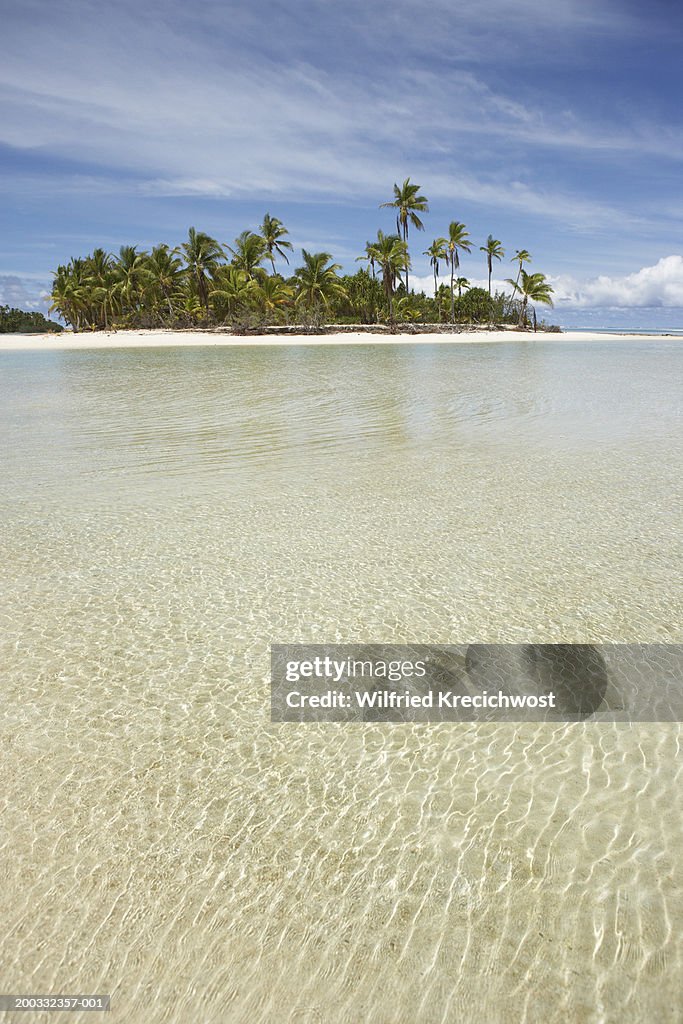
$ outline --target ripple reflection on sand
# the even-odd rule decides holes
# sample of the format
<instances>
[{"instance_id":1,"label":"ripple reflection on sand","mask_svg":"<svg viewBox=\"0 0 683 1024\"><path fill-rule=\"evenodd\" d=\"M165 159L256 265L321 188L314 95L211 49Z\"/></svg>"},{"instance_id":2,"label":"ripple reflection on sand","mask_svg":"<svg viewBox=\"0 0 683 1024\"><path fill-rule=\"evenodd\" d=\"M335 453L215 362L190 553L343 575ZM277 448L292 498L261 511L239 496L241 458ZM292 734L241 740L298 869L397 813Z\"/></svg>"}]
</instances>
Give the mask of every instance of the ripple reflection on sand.
<instances>
[{"instance_id":1,"label":"ripple reflection on sand","mask_svg":"<svg viewBox=\"0 0 683 1024\"><path fill-rule=\"evenodd\" d=\"M65 354L1 383L5 470L0 549L4 579L0 625L3 927L0 979L5 992L112 992L111 1020L125 1024L283 1024L450 1024L454 1021L523 1024L675 1024L682 1004L681 727L677 724L559 723L324 726L268 724L269 642L583 643L683 640L679 509L682 432L671 429L681 376L661 360L639 362L634 348L609 359L583 347L575 361L560 349L479 346L478 354L386 352L262 355L149 353Z\"/></svg>"}]
</instances>

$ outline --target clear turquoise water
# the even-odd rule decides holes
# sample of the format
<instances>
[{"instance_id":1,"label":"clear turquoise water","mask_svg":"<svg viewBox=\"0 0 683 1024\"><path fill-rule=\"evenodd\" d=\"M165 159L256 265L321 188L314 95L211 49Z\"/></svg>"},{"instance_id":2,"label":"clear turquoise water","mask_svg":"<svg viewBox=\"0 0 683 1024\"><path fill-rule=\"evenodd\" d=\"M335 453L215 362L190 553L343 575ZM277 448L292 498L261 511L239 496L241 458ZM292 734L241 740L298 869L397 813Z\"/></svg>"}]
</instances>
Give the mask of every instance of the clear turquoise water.
<instances>
[{"instance_id":1,"label":"clear turquoise water","mask_svg":"<svg viewBox=\"0 0 683 1024\"><path fill-rule=\"evenodd\" d=\"M630 457L662 447L661 457L669 466L681 449L680 387L683 350L676 342L612 345L560 344L555 341L503 345L291 348L171 349L2 354L0 358L0 423L5 441L2 467L9 501L20 495L68 500L74 492L125 499L160 488L189 495L213 488L240 496L294 483L310 491L352 479L363 468L402 469L412 461L443 460L443 465L481 453L484 460L501 445L517 458L524 452L599 455L609 447Z\"/></svg>"},{"instance_id":2,"label":"clear turquoise water","mask_svg":"<svg viewBox=\"0 0 683 1024\"><path fill-rule=\"evenodd\" d=\"M2 454L0 787L4 800L0 861L5 896L0 981L5 992L112 992L112 1022L234 1021L429 1024L476 1017L491 1022L676 1020L683 957L674 923L680 916L680 725L370 726L363 729L269 724L268 644L290 640L322 642L683 641L681 501L683 349L675 342L553 343L128 350L0 354Z\"/></svg>"}]
</instances>

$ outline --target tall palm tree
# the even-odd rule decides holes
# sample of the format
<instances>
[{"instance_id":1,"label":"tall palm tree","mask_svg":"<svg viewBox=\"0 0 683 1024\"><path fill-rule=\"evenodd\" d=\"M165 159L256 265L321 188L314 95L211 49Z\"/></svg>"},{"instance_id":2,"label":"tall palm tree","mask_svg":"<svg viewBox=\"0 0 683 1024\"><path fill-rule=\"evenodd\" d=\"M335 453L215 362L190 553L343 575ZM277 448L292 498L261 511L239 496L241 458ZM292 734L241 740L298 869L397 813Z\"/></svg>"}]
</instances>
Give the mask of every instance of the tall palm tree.
<instances>
[{"instance_id":1,"label":"tall palm tree","mask_svg":"<svg viewBox=\"0 0 683 1024\"><path fill-rule=\"evenodd\" d=\"M275 272L274 254L275 253L284 259L287 264L290 263L284 249L293 250L292 243L283 238L289 233L279 218L271 217L269 213L265 213L261 227L261 235L265 243L266 253L267 257L271 262L273 273Z\"/></svg>"},{"instance_id":2,"label":"tall palm tree","mask_svg":"<svg viewBox=\"0 0 683 1024\"><path fill-rule=\"evenodd\" d=\"M462 222L452 221L449 226L449 235L446 243L447 253L447 263L450 267L451 320L451 323L455 323L455 310L454 295L455 273L460 265L459 251L470 253L472 245L466 226Z\"/></svg>"},{"instance_id":3,"label":"tall palm tree","mask_svg":"<svg viewBox=\"0 0 683 1024\"><path fill-rule=\"evenodd\" d=\"M50 312L57 312L73 329L77 333L86 321L84 314L87 307L89 290L86 280L86 262L81 259L71 259L67 265L60 265L54 273L54 279L51 292L51 304L49 308Z\"/></svg>"},{"instance_id":4,"label":"tall palm tree","mask_svg":"<svg viewBox=\"0 0 683 1024\"><path fill-rule=\"evenodd\" d=\"M263 237L253 232L245 230L235 240L235 246L228 248L233 257L231 262L234 267L245 272L249 279L253 279L265 273L260 265L267 256L266 242Z\"/></svg>"},{"instance_id":5,"label":"tall palm tree","mask_svg":"<svg viewBox=\"0 0 683 1024\"><path fill-rule=\"evenodd\" d=\"M371 269L373 281L376 277L375 268L375 262L374 247L375 243L368 241L365 247L365 255L356 258L356 262L367 262Z\"/></svg>"},{"instance_id":6,"label":"tall palm tree","mask_svg":"<svg viewBox=\"0 0 683 1024\"><path fill-rule=\"evenodd\" d=\"M427 250L422 253L430 257L430 264L433 270L434 278L434 295L436 295L438 288L439 260L447 260L448 256L446 247L447 243L445 238L439 238L434 240Z\"/></svg>"},{"instance_id":7,"label":"tall palm tree","mask_svg":"<svg viewBox=\"0 0 683 1024\"><path fill-rule=\"evenodd\" d=\"M385 235L380 229L376 241L372 243L371 250L374 259L381 269L383 285L388 306L389 315L392 322L394 317L393 298L396 283L403 271L407 274L410 264L407 243L398 235Z\"/></svg>"},{"instance_id":8,"label":"tall palm tree","mask_svg":"<svg viewBox=\"0 0 683 1024\"><path fill-rule=\"evenodd\" d=\"M511 262L516 262L519 264L515 288L519 280L522 268L524 263L531 261L531 255L527 250L523 249L515 251L515 256L511 258Z\"/></svg>"},{"instance_id":9,"label":"tall palm tree","mask_svg":"<svg viewBox=\"0 0 683 1024\"><path fill-rule=\"evenodd\" d=\"M88 284L94 289L93 297L99 308L99 320L107 331L109 324L109 314L113 312L114 272L114 261L112 256L100 248L96 248L86 261L86 276Z\"/></svg>"},{"instance_id":10,"label":"tall palm tree","mask_svg":"<svg viewBox=\"0 0 683 1024\"><path fill-rule=\"evenodd\" d=\"M335 298L344 298L346 294L337 273L341 268L340 264L330 262L332 258L330 254L324 252L318 253L310 253L302 248L303 265L295 270L295 275L297 287L297 303L306 308L318 311L322 308L327 308Z\"/></svg>"},{"instance_id":11,"label":"tall palm tree","mask_svg":"<svg viewBox=\"0 0 683 1024\"><path fill-rule=\"evenodd\" d=\"M488 288L489 296L491 296L492 263L493 259L501 260L505 254L500 241L495 239L489 233L486 244L480 247L480 251L484 252L487 257L488 279Z\"/></svg>"},{"instance_id":12,"label":"tall palm tree","mask_svg":"<svg viewBox=\"0 0 683 1024\"><path fill-rule=\"evenodd\" d=\"M181 261L176 252L163 243L153 248L145 264L145 269L151 293L152 305L158 309L163 304L169 319L172 320L175 314L174 303L181 297L183 284L185 276ZM165 320L162 314L161 321Z\"/></svg>"},{"instance_id":13,"label":"tall palm tree","mask_svg":"<svg viewBox=\"0 0 683 1024\"><path fill-rule=\"evenodd\" d=\"M521 281L517 283L511 279L506 279L522 297L519 321L519 327L525 327L527 308L529 301L542 303L553 307L552 295L554 290L548 282L545 275L541 273L529 274L522 269L520 273Z\"/></svg>"},{"instance_id":14,"label":"tall palm tree","mask_svg":"<svg viewBox=\"0 0 683 1024\"><path fill-rule=\"evenodd\" d=\"M226 256L219 243L205 232L197 232L193 226L189 229L187 242L181 244L179 252L184 256L187 267L207 316L209 315L209 276L213 276Z\"/></svg>"},{"instance_id":15,"label":"tall palm tree","mask_svg":"<svg viewBox=\"0 0 683 1024\"><path fill-rule=\"evenodd\" d=\"M148 257L148 253L138 251L136 246L125 245L120 247L119 254L116 260L115 272L117 280L115 288L120 300L120 310L123 315L134 315L138 309L145 281L145 267Z\"/></svg>"},{"instance_id":16,"label":"tall palm tree","mask_svg":"<svg viewBox=\"0 0 683 1024\"><path fill-rule=\"evenodd\" d=\"M418 194L421 186L410 182L410 178L406 178L402 185L394 184L394 197L393 201L380 204L380 208L391 207L397 210L396 216L397 232L407 246L409 223L419 230L424 230L424 224L416 214L429 211L428 201L426 197ZM406 293L409 293L408 267L406 267L405 274Z\"/></svg>"}]
</instances>

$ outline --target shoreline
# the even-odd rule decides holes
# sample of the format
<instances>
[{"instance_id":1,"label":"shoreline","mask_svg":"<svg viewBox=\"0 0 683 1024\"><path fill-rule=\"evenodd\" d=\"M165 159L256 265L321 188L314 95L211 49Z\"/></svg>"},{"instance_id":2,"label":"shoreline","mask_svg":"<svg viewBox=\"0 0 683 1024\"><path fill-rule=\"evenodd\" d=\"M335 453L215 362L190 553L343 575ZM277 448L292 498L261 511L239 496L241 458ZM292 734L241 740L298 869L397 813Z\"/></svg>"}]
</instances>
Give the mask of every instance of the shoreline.
<instances>
[{"instance_id":1,"label":"shoreline","mask_svg":"<svg viewBox=\"0 0 683 1024\"><path fill-rule=\"evenodd\" d=\"M201 330L180 331L165 329L134 330L110 331L34 335L18 334L0 335L0 351L55 351L130 348L183 347L228 347L326 345L462 344L473 344L519 342L604 342L682 340L678 335L647 335L625 332L619 334L577 331L555 332L536 332L502 329L447 332L411 332L391 334L372 331L345 331L317 334L272 333L268 334L238 335Z\"/></svg>"}]
</instances>

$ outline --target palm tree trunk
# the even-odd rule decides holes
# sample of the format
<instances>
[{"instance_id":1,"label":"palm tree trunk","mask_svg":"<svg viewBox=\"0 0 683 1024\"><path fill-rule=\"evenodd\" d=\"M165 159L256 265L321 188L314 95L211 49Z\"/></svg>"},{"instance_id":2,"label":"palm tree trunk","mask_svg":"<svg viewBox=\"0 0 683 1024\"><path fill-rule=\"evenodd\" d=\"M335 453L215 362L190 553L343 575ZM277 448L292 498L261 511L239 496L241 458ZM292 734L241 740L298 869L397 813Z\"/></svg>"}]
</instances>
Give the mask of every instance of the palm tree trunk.
<instances>
[{"instance_id":1,"label":"palm tree trunk","mask_svg":"<svg viewBox=\"0 0 683 1024\"><path fill-rule=\"evenodd\" d=\"M392 292L393 292L391 280L388 274L384 277L385 291L388 302L390 322L393 322L393 301Z\"/></svg>"},{"instance_id":2,"label":"palm tree trunk","mask_svg":"<svg viewBox=\"0 0 683 1024\"><path fill-rule=\"evenodd\" d=\"M524 329L526 325L526 311L527 307L528 297L525 295L523 300L521 309L519 326Z\"/></svg>"},{"instance_id":3,"label":"palm tree trunk","mask_svg":"<svg viewBox=\"0 0 683 1024\"><path fill-rule=\"evenodd\" d=\"M488 289L489 297L491 297L491 286L492 266L492 262L489 256L488 263Z\"/></svg>"},{"instance_id":4,"label":"palm tree trunk","mask_svg":"<svg viewBox=\"0 0 683 1024\"><path fill-rule=\"evenodd\" d=\"M173 316L173 308L170 296L166 287L162 286L162 292L166 301L168 309L169 318L169 322L172 322Z\"/></svg>"},{"instance_id":5,"label":"palm tree trunk","mask_svg":"<svg viewBox=\"0 0 683 1024\"><path fill-rule=\"evenodd\" d=\"M205 281L202 274L198 272L197 277L200 300L206 308L207 319L209 315L209 308L208 293L206 287Z\"/></svg>"},{"instance_id":6,"label":"palm tree trunk","mask_svg":"<svg viewBox=\"0 0 683 1024\"><path fill-rule=\"evenodd\" d=\"M452 255L450 260L451 266L450 286L451 300L451 321L454 325L455 319L454 292L454 265Z\"/></svg>"},{"instance_id":7,"label":"palm tree trunk","mask_svg":"<svg viewBox=\"0 0 683 1024\"><path fill-rule=\"evenodd\" d=\"M408 261L408 225L406 220L404 224L403 232L405 245L406 245L406 257ZM405 273L405 281L406 295L410 294L409 293L409 273L407 264L406 262Z\"/></svg>"},{"instance_id":8,"label":"palm tree trunk","mask_svg":"<svg viewBox=\"0 0 683 1024\"><path fill-rule=\"evenodd\" d=\"M515 284L515 291L517 291L522 268L522 263L520 260L518 272Z\"/></svg>"}]
</instances>

